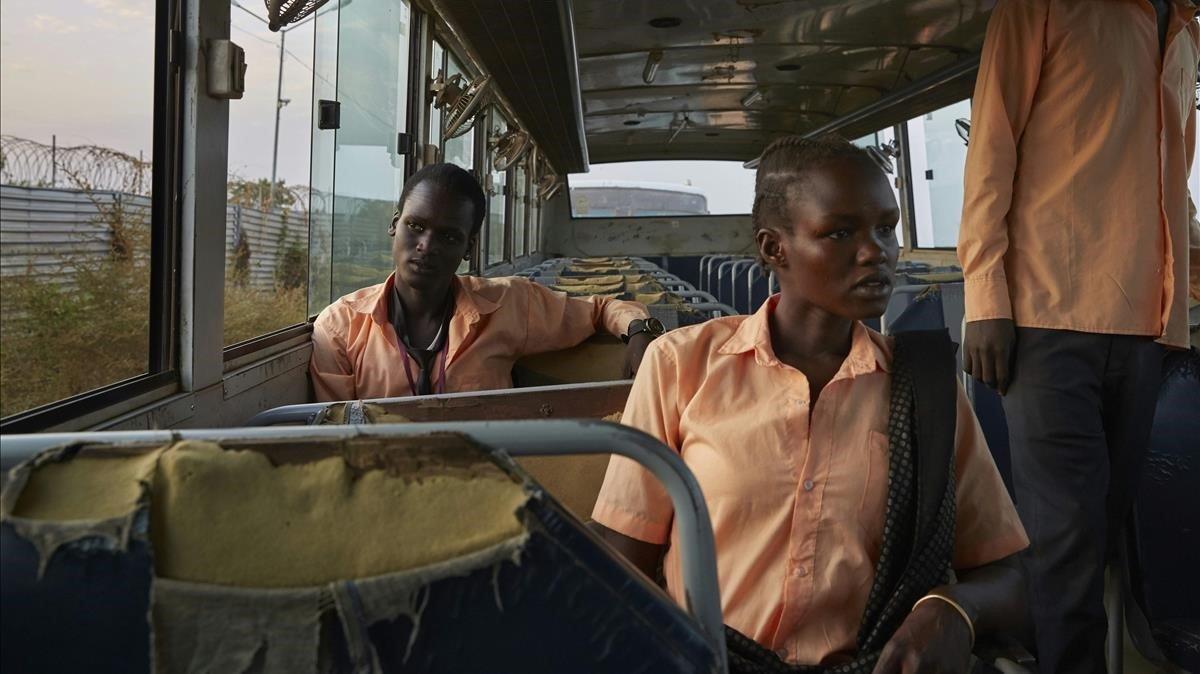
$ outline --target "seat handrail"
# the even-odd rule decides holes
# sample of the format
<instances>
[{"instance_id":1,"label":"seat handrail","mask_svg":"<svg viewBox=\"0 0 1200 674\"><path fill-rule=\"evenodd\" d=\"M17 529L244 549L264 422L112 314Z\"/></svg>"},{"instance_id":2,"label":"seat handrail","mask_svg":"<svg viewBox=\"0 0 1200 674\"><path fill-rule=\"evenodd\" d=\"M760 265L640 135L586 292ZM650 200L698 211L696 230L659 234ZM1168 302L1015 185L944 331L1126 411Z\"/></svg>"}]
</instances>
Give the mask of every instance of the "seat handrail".
<instances>
[{"instance_id":1,"label":"seat handrail","mask_svg":"<svg viewBox=\"0 0 1200 674\"><path fill-rule=\"evenodd\" d=\"M79 444L97 444L159 446L183 440L193 440L231 443L270 440L344 439L357 437L402 438L441 433L459 433L504 456L546 456L614 453L639 462L659 480L671 499L680 544L685 608L697 622L716 654L718 672L728 672L728 667L718 582L714 537L709 512L698 482L679 454L649 435L628 426L598 421L540 420L473 422L210 429L158 431L114 431L12 435L0 436L0 456L7 465L10 459L29 460L46 449Z\"/></svg>"},{"instance_id":2,"label":"seat handrail","mask_svg":"<svg viewBox=\"0 0 1200 674\"><path fill-rule=\"evenodd\" d=\"M738 306L737 297L738 277L743 271L747 271L753 267L758 262L753 258L744 258L737 261L731 266L730 283L730 290L729 303L736 307ZM749 308L743 313L749 313Z\"/></svg>"}]
</instances>

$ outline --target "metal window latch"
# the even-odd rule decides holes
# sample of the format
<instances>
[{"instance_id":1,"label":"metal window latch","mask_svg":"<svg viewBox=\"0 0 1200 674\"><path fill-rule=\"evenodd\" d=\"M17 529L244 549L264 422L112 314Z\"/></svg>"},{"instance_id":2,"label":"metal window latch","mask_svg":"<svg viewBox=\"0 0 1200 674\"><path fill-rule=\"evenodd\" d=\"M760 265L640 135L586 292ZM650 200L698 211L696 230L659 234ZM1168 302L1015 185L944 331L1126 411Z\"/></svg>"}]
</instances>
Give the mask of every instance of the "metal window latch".
<instances>
[{"instance_id":1,"label":"metal window latch","mask_svg":"<svg viewBox=\"0 0 1200 674\"><path fill-rule=\"evenodd\" d=\"M318 128L323 130L340 129L340 102L333 100L326 100L322 99L318 101Z\"/></svg>"},{"instance_id":2,"label":"metal window latch","mask_svg":"<svg viewBox=\"0 0 1200 674\"><path fill-rule=\"evenodd\" d=\"M206 76L207 92L210 97L221 99L242 99L245 89L245 75L246 67L244 49L227 39L208 39L206 43Z\"/></svg>"},{"instance_id":3,"label":"metal window latch","mask_svg":"<svg viewBox=\"0 0 1200 674\"><path fill-rule=\"evenodd\" d=\"M396 149L396 155L408 155L413 151L414 139L412 134L402 132L397 134Z\"/></svg>"}]
</instances>

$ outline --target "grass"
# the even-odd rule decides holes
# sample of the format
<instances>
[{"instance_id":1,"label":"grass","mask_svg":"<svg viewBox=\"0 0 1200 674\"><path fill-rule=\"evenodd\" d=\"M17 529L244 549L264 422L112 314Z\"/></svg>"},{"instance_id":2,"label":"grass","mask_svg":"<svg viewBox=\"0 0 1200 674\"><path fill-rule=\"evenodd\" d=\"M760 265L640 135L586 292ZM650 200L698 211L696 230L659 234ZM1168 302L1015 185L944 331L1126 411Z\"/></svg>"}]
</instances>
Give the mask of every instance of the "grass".
<instances>
[{"instance_id":1,"label":"grass","mask_svg":"<svg viewBox=\"0 0 1200 674\"><path fill-rule=\"evenodd\" d=\"M0 304L0 416L6 416L148 372L149 350L149 266L144 264L111 262L74 271L72 284L60 284L28 277L4 279ZM229 284L225 285L224 342L228 345L306 320L307 299L304 287L261 290Z\"/></svg>"},{"instance_id":2,"label":"grass","mask_svg":"<svg viewBox=\"0 0 1200 674\"><path fill-rule=\"evenodd\" d=\"M149 365L150 295L149 232L143 220L113 208L99 213L113 235L110 253L102 259L61 259L59 277L14 276L5 278L0 289L0 416L6 416L146 373ZM307 252L296 244L286 247L275 289L257 289L229 280L225 283L224 342L228 345L304 321L307 316L306 282Z\"/></svg>"}]
</instances>

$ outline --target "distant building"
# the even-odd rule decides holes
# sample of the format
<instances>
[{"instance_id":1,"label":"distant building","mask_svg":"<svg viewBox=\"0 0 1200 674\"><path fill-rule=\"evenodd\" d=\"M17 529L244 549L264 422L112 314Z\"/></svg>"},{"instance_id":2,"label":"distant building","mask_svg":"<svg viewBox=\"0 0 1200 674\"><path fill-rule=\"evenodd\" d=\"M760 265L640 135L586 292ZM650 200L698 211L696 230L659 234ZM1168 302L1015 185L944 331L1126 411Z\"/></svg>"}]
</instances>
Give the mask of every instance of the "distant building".
<instances>
[{"instance_id":1,"label":"distant building","mask_svg":"<svg viewBox=\"0 0 1200 674\"><path fill-rule=\"evenodd\" d=\"M572 212L575 217L642 217L704 215L709 213L706 194L699 188L671 183L612 180L571 180L569 184Z\"/></svg>"}]
</instances>

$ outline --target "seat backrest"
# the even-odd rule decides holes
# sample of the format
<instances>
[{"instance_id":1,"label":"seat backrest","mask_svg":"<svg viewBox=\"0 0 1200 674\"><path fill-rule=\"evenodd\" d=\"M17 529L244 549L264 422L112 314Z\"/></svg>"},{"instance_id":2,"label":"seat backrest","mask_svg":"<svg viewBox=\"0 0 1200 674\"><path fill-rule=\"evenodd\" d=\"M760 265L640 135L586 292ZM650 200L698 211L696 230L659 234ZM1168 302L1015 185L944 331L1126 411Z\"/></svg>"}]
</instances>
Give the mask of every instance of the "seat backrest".
<instances>
[{"instance_id":1,"label":"seat backrest","mask_svg":"<svg viewBox=\"0 0 1200 674\"><path fill-rule=\"evenodd\" d=\"M1131 580L1134 596L1149 624L1154 640L1168 660L1188 671L1200 671L1200 653L1194 646L1200 642L1200 623L1197 609L1200 603L1200 489L1200 352L1193 350L1169 352L1164 359L1164 375L1150 437L1150 444L1135 502L1132 531Z\"/></svg>"}]
</instances>

